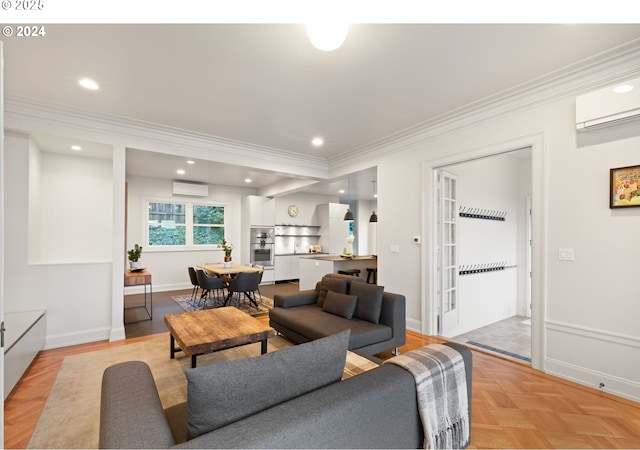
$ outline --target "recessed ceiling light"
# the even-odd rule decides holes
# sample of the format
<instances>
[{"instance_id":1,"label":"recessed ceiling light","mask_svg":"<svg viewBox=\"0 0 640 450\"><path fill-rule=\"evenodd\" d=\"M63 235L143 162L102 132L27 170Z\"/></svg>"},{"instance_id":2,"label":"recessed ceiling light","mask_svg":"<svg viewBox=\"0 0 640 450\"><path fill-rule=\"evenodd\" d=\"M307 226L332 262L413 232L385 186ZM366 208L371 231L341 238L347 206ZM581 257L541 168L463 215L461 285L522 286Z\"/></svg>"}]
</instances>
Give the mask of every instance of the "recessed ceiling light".
<instances>
[{"instance_id":1,"label":"recessed ceiling light","mask_svg":"<svg viewBox=\"0 0 640 450\"><path fill-rule=\"evenodd\" d=\"M195 164L195 161L191 160L187 160L186 162L191 165Z\"/></svg>"},{"instance_id":2,"label":"recessed ceiling light","mask_svg":"<svg viewBox=\"0 0 640 450\"><path fill-rule=\"evenodd\" d=\"M340 194L344 194L345 192L345 190L344 189L340 189L339 192Z\"/></svg>"},{"instance_id":3,"label":"recessed ceiling light","mask_svg":"<svg viewBox=\"0 0 640 450\"><path fill-rule=\"evenodd\" d=\"M348 24L344 23L320 22L306 24L307 34L313 46L320 50L327 51L332 51L340 47L343 43L348 32Z\"/></svg>"},{"instance_id":4,"label":"recessed ceiling light","mask_svg":"<svg viewBox=\"0 0 640 450\"><path fill-rule=\"evenodd\" d=\"M186 171L182 169L179 169L175 172L180 175L184 175L186 172Z\"/></svg>"},{"instance_id":5,"label":"recessed ceiling light","mask_svg":"<svg viewBox=\"0 0 640 450\"><path fill-rule=\"evenodd\" d=\"M246 183L251 183L252 181L253 180L249 178L245 178L244 181Z\"/></svg>"},{"instance_id":6,"label":"recessed ceiling light","mask_svg":"<svg viewBox=\"0 0 640 450\"><path fill-rule=\"evenodd\" d=\"M621 84L623 85L616 86L613 90L613 92L618 93L626 93L634 89L634 88L632 85L628 84Z\"/></svg>"},{"instance_id":7,"label":"recessed ceiling light","mask_svg":"<svg viewBox=\"0 0 640 450\"><path fill-rule=\"evenodd\" d=\"M318 147L322 146L324 144L324 140L320 137L314 137L311 142L313 146Z\"/></svg>"},{"instance_id":8,"label":"recessed ceiling light","mask_svg":"<svg viewBox=\"0 0 640 450\"><path fill-rule=\"evenodd\" d=\"M79 85L87 89L91 90L95 90L99 89L99 85L93 80L88 78L83 78L79 80Z\"/></svg>"},{"instance_id":9,"label":"recessed ceiling light","mask_svg":"<svg viewBox=\"0 0 640 450\"><path fill-rule=\"evenodd\" d=\"M72 150L77 151L81 151L82 149L82 147L78 145L72 145L71 148Z\"/></svg>"}]
</instances>

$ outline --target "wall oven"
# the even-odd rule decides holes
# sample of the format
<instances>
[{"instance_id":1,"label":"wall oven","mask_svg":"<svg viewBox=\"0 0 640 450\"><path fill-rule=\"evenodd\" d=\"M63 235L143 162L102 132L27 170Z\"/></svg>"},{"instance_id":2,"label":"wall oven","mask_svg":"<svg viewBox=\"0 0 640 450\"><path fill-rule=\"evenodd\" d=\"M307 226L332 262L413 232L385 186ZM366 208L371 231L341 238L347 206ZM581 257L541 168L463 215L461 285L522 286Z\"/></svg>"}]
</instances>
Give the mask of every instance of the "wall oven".
<instances>
[{"instance_id":1,"label":"wall oven","mask_svg":"<svg viewBox=\"0 0 640 450\"><path fill-rule=\"evenodd\" d=\"M274 265L274 229L261 227L257 228L251 228L250 256L251 263L261 265L267 268L272 268Z\"/></svg>"}]
</instances>

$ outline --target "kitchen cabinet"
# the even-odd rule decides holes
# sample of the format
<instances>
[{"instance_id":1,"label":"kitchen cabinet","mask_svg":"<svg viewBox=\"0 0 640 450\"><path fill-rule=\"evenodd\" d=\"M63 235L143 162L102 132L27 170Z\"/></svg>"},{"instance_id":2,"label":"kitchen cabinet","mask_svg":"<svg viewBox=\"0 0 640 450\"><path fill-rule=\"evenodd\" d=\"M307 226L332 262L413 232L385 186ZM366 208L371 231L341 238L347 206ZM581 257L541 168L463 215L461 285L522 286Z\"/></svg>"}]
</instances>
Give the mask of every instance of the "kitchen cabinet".
<instances>
[{"instance_id":1,"label":"kitchen cabinet","mask_svg":"<svg viewBox=\"0 0 640 450\"><path fill-rule=\"evenodd\" d=\"M248 219L248 225L253 226L274 226L275 222L275 200L276 199L258 196L250 195L243 198L243 212L245 212Z\"/></svg>"},{"instance_id":2,"label":"kitchen cabinet","mask_svg":"<svg viewBox=\"0 0 640 450\"><path fill-rule=\"evenodd\" d=\"M349 222L344 221L344 216L349 206L347 204L333 203L326 203L317 205L317 215L320 226L320 236L319 243L322 247L322 251L331 254L338 255L342 254L346 244L346 238L350 235L349 226Z\"/></svg>"},{"instance_id":3,"label":"kitchen cabinet","mask_svg":"<svg viewBox=\"0 0 640 450\"><path fill-rule=\"evenodd\" d=\"M275 268L274 266L275 281L291 280L299 278L299 260L301 255L276 255L275 258Z\"/></svg>"}]
</instances>

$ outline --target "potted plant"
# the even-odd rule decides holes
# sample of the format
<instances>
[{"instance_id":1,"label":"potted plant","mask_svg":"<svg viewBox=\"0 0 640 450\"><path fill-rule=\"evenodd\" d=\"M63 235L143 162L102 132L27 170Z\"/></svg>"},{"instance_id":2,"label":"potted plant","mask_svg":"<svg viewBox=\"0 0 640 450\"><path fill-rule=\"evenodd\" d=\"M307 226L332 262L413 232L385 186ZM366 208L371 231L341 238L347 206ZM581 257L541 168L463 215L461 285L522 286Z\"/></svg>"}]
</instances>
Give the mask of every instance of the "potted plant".
<instances>
[{"instance_id":1,"label":"potted plant","mask_svg":"<svg viewBox=\"0 0 640 450\"><path fill-rule=\"evenodd\" d=\"M130 268L133 269L139 269L142 265L142 264L139 260L141 256L142 250L143 248L137 244L135 244L134 248L130 250L128 250L128 258L130 262Z\"/></svg>"},{"instance_id":2,"label":"potted plant","mask_svg":"<svg viewBox=\"0 0 640 450\"><path fill-rule=\"evenodd\" d=\"M231 267L232 256L231 255L233 249L233 245L228 243L224 237L221 244L218 244L218 248L222 248L224 251L225 255L224 257L225 267Z\"/></svg>"}]
</instances>

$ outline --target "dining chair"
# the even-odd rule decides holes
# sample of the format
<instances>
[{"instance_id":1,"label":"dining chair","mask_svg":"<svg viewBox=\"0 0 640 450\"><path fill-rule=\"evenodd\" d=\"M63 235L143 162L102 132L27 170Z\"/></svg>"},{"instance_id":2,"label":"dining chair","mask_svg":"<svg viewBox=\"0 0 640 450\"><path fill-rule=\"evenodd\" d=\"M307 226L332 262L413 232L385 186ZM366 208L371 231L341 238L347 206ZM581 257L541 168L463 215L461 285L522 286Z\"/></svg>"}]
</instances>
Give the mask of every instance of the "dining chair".
<instances>
[{"instance_id":1,"label":"dining chair","mask_svg":"<svg viewBox=\"0 0 640 450\"><path fill-rule=\"evenodd\" d=\"M229 281L228 286L228 295L225 304L230 301L234 294L237 295L238 305L240 301L240 295L243 294L245 298L247 298L258 310L259 308L255 298L255 293L258 289L259 282L261 278L261 272L240 272L237 276Z\"/></svg>"},{"instance_id":2,"label":"dining chair","mask_svg":"<svg viewBox=\"0 0 640 450\"><path fill-rule=\"evenodd\" d=\"M213 290L215 294L215 298L219 300L224 297L224 295L220 296L220 292L224 293L224 289L227 288L227 284L222 279L218 277L208 275L205 271L197 268L196 273L198 284L202 291L200 301L197 306L201 307L206 306L206 302Z\"/></svg>"},{"instance_id":3,"label":"dining chair","mask_svg":"<svg viewBox=\"0 0 640 450\"><path fill-rule=\"evenodd\" d=\"M260 270L260 274L257 291L260 298L260 303L262 303L262 297L259 286L261 284L264 272L264 266L262 265L257 264L253 264L253 267L256 268Z\"/></svg>"},{"instance_id":4,"label":"dining chair","mask_svg":"<svg viewBox=\"0 0 640 450\"><path fill-rule=\"evenodd\" d=\"M188 267L188 271L190 279L191 282L193 287L191 295L191 300L190 300L192 304L195 304L195 299L197 295L199 287L199 283L197 277L196 271L194 267Z\"/></svg>"}]
</instances>

